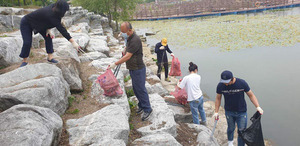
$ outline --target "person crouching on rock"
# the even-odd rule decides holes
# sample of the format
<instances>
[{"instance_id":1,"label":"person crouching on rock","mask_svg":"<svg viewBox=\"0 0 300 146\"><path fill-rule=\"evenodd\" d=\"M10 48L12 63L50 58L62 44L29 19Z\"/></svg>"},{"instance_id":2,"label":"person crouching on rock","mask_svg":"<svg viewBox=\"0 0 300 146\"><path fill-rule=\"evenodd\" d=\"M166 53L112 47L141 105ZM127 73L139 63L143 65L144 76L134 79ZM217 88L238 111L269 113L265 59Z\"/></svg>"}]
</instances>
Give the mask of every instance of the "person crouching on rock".
<instances>
[{"instance_id":1,"label":"person crouching on rock","mask_svg":"<svg viewBox=\"0 0 300 146\"><path fill-rule=\"evenodd\" d=\"M157 65L158 67L157 76L161 79L162 64L164 66L165 72L165 81L170 82L169 78L168 77L168 60L166 52L167 51L172 54L171 55L173 58L174 56L173 52L169 49L167 42L167 40L168 39L164 38L160 41L162 42L157 43L155 47L155 53L157 53Z\"/></svg>"},{"instance_id":2,"label":"person crouching on rock","mask_svg":"<svg viewBox=\"0 0 300 146\"><path fill-rule=\"evenodd\" d=\"M40 33L43 37L45 41L46 49L48 56L47 60L52 63L58 63L58 61L54 59L52 53L54 52L53 47L52 38L54 38L54 34L51 34L50 29L56 27L61 34L70 42L71 42L74 48L78 49L79 45L75 42L62 24L61 21L62 18L69 9L69 7L68 3L64 0L59 0L55 3L43 8L41 8L23 17L21 21L20 28L23 40L23 45L20 57L24 59L20 67L26 66L28 63L28 58L30 53L30 49L32 44L32 32L36 33L34 34Z\"/></svg>"},{"instance_id":3,"label":"person crouching on rock","mask_svg":"<svg viewBox=\"0 0 300 146\"><path fill-rule=\"evenodd\" d=\"M187 92L188 98L189 99L187 99L190 105L191 113L192 111L193 123L196 124L201 124L206 126L206 115L203 106L203 96L201 88L200 90L201 76L196 73L198 73L198 69L197 65L192 62L190 62L189 65L189 70L190 74L184 77L183 80L178 82L177 86L182 89L185 88ZM199 111L201 118L201 122L199 122L199 120L198 111Z\"/></svg>"}]
</instances>

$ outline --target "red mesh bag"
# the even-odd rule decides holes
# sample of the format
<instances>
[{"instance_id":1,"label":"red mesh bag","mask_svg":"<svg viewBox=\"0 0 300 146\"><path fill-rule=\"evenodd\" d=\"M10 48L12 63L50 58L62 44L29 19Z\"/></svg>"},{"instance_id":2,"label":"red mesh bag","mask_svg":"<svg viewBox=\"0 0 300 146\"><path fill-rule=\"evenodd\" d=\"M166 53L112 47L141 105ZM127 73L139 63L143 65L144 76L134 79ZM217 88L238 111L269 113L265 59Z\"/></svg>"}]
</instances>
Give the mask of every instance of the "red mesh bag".
<instances>
[{"instance_id":1,"label":"red mesh bag","mask_svg":"<svg viewBox=\"0 0 300 146\"><path fill-rule=\"evenodd\" d=\"M122 95L123 93L123 92L118 82L118 81L110 69L107 69L105 73L101 75L97 78L97 82L99 83L101 87L104 91L104 95L107 96L113 96Z\"/></svg>"},{"instance_id":2,"label":"red mesh bag","mask_svg":"<svg viewBox=\"0 0 300 146\"><path fill-rule=\"evenodd\" d=\"M178 58L174 57L173 56L172 63L169 75L172 76L181 76L182 75L180 66L180 62L179 62Z\"/></svg>"},{"instance_id":3,"label":"red mesh bag","mask_svg":"<svg viewBox=\"0 0 300 146\"><path fill-rule=\"evenodd\" d=\"M185 89L181 89L176 86L175 89L175 91L170 93L170 94L174 96L177 102L183 105L187 104L187 97L188 99L187 93Z\"/></svg>"}]
</instances>

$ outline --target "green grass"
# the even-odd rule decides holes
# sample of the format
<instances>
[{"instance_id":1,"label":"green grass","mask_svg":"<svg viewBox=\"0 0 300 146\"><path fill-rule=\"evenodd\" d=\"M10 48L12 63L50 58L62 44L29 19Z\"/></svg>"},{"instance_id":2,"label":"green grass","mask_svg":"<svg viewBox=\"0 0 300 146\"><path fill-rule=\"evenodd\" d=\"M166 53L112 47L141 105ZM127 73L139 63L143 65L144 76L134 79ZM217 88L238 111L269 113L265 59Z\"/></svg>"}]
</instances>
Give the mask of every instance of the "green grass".
<instances>
[{"instance_id":1,"label":"green grass","mask_svg":"<svg viewBox=\"0 0 300 146\"><path fill-rule=\"evenodd\" d=\"M128 76L124 78L124 81L125 83L129 81L131 78L132 77Z\"/></svg>"},{"instance_id":2,"label":"green grass","mask_svg":"<svg viewBox=\"0 0 300 146\"><path fill-rule=\"evenodd\" d=\"M83 98L84 100L88 98L87 97L85 94Z\"/></svg>"},{"instance_id":3,"label":"green grass","mask_svg":"<svg viewBox=\"0 0 300 146\"><path fill-rule=\"evenodd\" d=\"M7 68L4 66L0 66L0 70L5 69L3 68Z\"/></svg>"},{"instance_id":4,"label":"green grass","mask_svg":"<svg viewBox=\"0 0 300 146\"><path fill-rule=\"evenodd\" d=\"M130 130L134 129L134 127L132 123L130 123Z\"/></svg>"},{"instance_id":5,"label":"green grass","mask_svg":"<svg viewBox=\"0 0 300 146\"><path fill-rule=\"evenodd\" d=\"M130 107L130 109L135 109L135 108L137 105L138 104L134 101L128 100Z\"/></svg>"},{"instance_id":6,"label":"green grass","mask_svg":"<svg viewBox=\"0 0 300 146\"><path fill-rule=\"evenodd\" d=\"M71 114L75 114L79 113L79 109L74 109L74 110L67 113Z\"/></svg>"},{"instance_id":7,"label":"green grass","mask_svg":"<svg viewBox=\"0 0 300 146\"><path fill-rule=\"evenodd\" d=\"M1 35L0 37L9 37L6 35Z\"/></svg>"},{"instance_id":8,"label":"green grass","mask_svg":"<svg viewBox=\"0 0 300 146\"><path fill-rule=\"evenodd\" d=\"M31 51L29 57L32 58L34 57L34 53L32 52Z\"/></svg>"},{"instance_id":9,"label":"green grass","mask_svg":"<svg viewBox=\"0 0 300 146\"><path fill-rule=\"evenodd\" d=\"M134 96L135 95L133 89L128 89L130 90L126 90L126 94L128 98Z\"/></svg>"},{"instance_id":10,"label":"green grass","mask_svg":"<svg viewBox=\"0 0 300 146\"><path fill-rule=\"evenodd\" d=\"M74 100L76 100L76 97L72 96L70 96L68 97L69 107L71 107Z\"/></svg>"}]
</instances>

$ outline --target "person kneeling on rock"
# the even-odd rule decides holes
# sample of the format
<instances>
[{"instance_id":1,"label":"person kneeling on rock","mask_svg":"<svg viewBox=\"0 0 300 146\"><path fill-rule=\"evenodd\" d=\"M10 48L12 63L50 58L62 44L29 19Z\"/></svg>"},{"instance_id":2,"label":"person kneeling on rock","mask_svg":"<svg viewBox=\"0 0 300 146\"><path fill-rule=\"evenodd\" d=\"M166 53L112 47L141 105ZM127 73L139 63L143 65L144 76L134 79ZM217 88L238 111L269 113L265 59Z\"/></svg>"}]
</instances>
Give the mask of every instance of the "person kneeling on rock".
<instances>
[{"instance_id":1,"label":"person kneeling on rock","mask_svg":"<svg viewBox=\"0 0 300 146\"><path fill-rule=\"evenodd\" d=\"M201 76L196 73L198 73L198 69L197 65L191 62L189 64L189 70L190 74L184 77L183 80L178 82L177 86L182 89L185 88L187 92L188 98L189 99L187 99L190 105L191 113L192 111L193 123L196 124L201 124L206 126L206 115L203 106L203 96L201 88L200 90ZM202 121L200 123L199 120L198 111L199 111L201 118Z\"/></svg>"},{"instance_id":2,"label":"person kneeling on rock","mask_svg":"<svg viewBox=\"0 0 300 146\"><path fill-rule=\"evenodd\" d=\"M34 34L40 33L43 37L45 41L46 49L46 50L48 54L48 62L54 63L58 63L58 61L54 59L52 53L54 52L53 47L52 38L53 40L54 36L50 31L50 29L56 27L61 34L70 42L72 43L73 47L77 49L77 52L80 46L75 42L62 24L61 21L62 18L69 9L69 7L68 3L64 0L59 0L54 4L52 4L48 6L37 10L23 17L21 21L20 28L23 40L23 45L20 57L24 59L20 67L26 66L28 63L27 59L28 59L30 53L30 49L32 44L32 32L36 33Z\"/></svg>"}]
</instances>

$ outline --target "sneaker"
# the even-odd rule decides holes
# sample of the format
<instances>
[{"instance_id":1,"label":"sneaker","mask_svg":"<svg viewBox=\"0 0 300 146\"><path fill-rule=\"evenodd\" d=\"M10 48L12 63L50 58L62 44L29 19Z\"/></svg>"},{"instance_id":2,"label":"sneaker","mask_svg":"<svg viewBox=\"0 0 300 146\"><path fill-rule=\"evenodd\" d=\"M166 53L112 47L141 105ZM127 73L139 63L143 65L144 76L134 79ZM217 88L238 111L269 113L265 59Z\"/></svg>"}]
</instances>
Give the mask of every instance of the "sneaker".
<instances>
[{"instance_id":1,"label":"sneaker","mask_svg":"<svg viewBox=\"0 0 300 146\"><path fill-rule=\"evenodd\" d=\"M171 82L169 78L165 78L165 81L170 82Z\"/></svg>"},{"instance_id":2,"label":"sneaker","mask_svg":"<svg viewBox=\"0 0 300 146\"><path fill-rule=\"evenodd\" d=\"M54 63L58 63L58 61L54 59L49 60L49 58L48 60L47 58L48 62Z\"/></svg>"},{"instance_id":3,"label":"sneaker","mask_svg":"<svg viewBox=\"0 0 300 146\"><path fill-rule=\"evenodd\" d=\"M136 110L136 114L140 114L143 113L143 109L139 108Z\"/></svg>"},{"instance_id":4,"label":"sneaker","mask_svg":"<svg viewBox=\"0 0 300 146\"><path fill-rule=\"evenodd\" d=\"M142 121L145 121L149 119L153 112L153 110L149 111L151 112L144 112L143 116L142 117Z\"/></svg>"},{"instance_id":5,"label":"sneaker","mask_svg":"<svg viewBox=\"0 0 300 146\"><path fill-rule=\"evenodd\" d=\"M206 121L204 122L200 121L200 125L208 126L207 125Z\"/></svg>"},{"instance_id":6,"label":"sneaker","mask_svg":"<svg viewBox=\"0 0 300 146\"><path fill-rule=\"evenodd\" d=\"M21 62L23 63L19 66L22 67L23 67L27 65L29 63L25 62Z\"/></svg>"}]
</instances>

